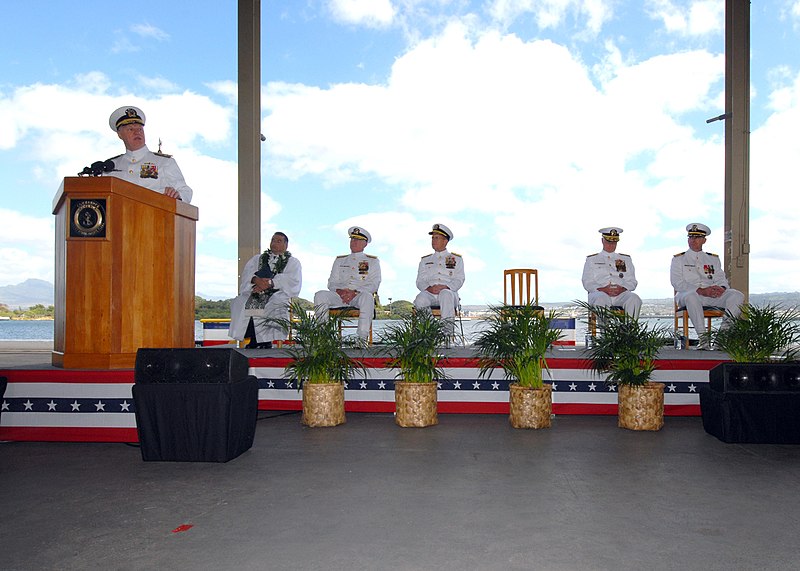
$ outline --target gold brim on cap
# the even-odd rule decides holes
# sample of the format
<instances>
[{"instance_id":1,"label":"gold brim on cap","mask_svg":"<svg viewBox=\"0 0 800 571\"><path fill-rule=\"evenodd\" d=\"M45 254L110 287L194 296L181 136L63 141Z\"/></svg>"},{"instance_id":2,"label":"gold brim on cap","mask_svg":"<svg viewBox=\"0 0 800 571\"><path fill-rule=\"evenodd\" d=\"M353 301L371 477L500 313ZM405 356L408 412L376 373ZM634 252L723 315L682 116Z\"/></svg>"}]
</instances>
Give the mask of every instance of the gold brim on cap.
<instances>
[{"instance_id":1,"label":"gold brim on cap","mask_svg":"<svg viewBox=\"0 0 800 571\"><path fill-rule=\"evenodd\" d=\"M144 125L144 122L140 118L136 117L133 118L125 117L120 119L116 124L118 130L121 126L132 124L137 124Z\"/></svg>"}]
</instances>

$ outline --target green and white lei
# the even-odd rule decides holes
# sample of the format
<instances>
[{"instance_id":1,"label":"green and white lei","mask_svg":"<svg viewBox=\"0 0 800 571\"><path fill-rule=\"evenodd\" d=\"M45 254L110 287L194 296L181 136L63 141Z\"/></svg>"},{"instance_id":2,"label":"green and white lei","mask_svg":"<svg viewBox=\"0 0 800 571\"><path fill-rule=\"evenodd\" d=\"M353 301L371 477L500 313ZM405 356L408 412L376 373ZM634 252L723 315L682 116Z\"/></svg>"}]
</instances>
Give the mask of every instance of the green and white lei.
<instances>
[{"instance_id":1,"label":"green and white lei","mask_svg":"<svg viewBox=\"0 0 800 571\"><path fill-rule=\"evenodd\" d=\"M282 254L277 255L277 258L273 272L277 275L284 271L288 263L289 258L291 258L291 253L287 251ZM268 266L270 257L273 253L270 248L260 255L258 269L260 270ZM278 290L276 288L271 288L267 290L253 295L260 296L266 295L267 300Z\"/></svg>"}]
</instances>

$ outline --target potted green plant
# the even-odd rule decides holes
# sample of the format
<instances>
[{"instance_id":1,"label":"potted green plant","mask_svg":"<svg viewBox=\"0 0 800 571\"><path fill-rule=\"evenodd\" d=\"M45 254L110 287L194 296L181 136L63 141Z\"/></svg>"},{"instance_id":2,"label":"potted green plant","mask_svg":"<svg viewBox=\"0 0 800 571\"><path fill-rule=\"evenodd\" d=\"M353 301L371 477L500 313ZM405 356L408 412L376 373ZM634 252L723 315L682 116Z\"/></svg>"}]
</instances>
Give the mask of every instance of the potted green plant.
<instances>
[{"instance_id":1,"label":"potted green plant","mask_svg":"<svg viewBox=\"0 0 800 571\"><path fill-rule=\"evenodd\" d=\"M721 363L709 371L709 384L700 387L699 394L704 430L725 442L791 444L800 444L800 432L797 421L797 407L800 400L800 366L797 362L800 337L800 311L770 305L761 307L745 304L737 316L727 313L722 328L706 335L705 340L728 355L733 361Z\"/></svg>"},{"instance_id":2,"label":"potted green plant","mask_svg":"<svg viewBox=\"0 0 800 571\"><path fill-rule=\"evenodd\" d=\"M577 304L597 316L597 326L598 334L591 347L587 349L591 368L597 374L605 374L605 383L617 385L618 397L618 427L634 430L660 430L663 426L664 400L664 384L650 381L652 374L657 368L657 356L669 336L665 326L647 324L623 312L619 312L608 307L594 306L578 300Z\"/></svg>"},{"instance_id":3,"label":"potted green plant","mask_svg":"<svg viewBox=\"0 0 800 571\"><path fill-rule=\"evenodd\" d=\"M491 307L488 322L488 328L480 333L473 345L478 353L481 377L492 374L498 367L502 369L507 379L514 381L509 384L509 421L514 428L546 428L551 426L552 406L552 385L543 383L543 370L549 371L545 357L547 352L563 335L560 329L551 329L550 322L557 317L555 310L545 314L541 307L528 304L514 307L504 306Z\"/></svg>"},{"instance_id":4,"label":"potted green plant","mask_svg":"<svg viewBox=\"0 0 800 571\"><path fill-rule=\"evenodd\" d=\"M721 363L709 372L709 380L711 384L724 384L723 379L727 378L729 386L743 388L748 385L754 388L765 389L772 385L780 384L780 380L786 370L794 371L797 367L793 362L798 360L800 345L800 312L795 309L788 309L773 305L767 305L762 307L746 304L741 307L741 313L735 317L727 312L725 325L716 331L704 333L704 340L728 355L733 362Z\"/></svg>"},{"instance_id":5,"label":"potted green plant","mask_svg":"<svg viewBox=\"0 0 800 571\"><path fill-rule=\"evenodd\" d=\"M357 345L355 340L348 338L341 339L339 318L334 315L323 321L316 312L312 313L304 311L298 302L294 302L291 306L292 319L272 319L287 331L291 328L293 335L293 344L283 346L292 360L285 368L284 376L297 382L298 390L302 390L302 423L310 427L335 426L346 422L344 406L344 383L356 374L365 372L363 362L349 355L346 349Z\"/></svg>"},{"instance_id":6,"label":"potted green plant","mask_svg":"<svg viewBox=\"0 0 800 571\"><path fill-rule=\"evenodd\" d=\"M423 427L438 424L437 380L446 378L446 374L439 365L441 359L440 350L448 341L448 333L445 321L425 312L417 311L403 317L398 324L388 326L380 338L384 353L390 356L387 366L400 370L394 384L396 409L395 420L398 425L404 427Z\"/></svg>"},{"instance_id":7,"label":"potted green plant","mask_svg":"<svg viewBox=\"0 0 800 571\"><path fill-rule=\"evenodd\" d=\"M726 311L726 324L717 330L704 333L705 340L714 347L723 351L736 363L770 363L794 361L798 356L798 342L800 342L800 313L795 309L786 309L775 305L757 306L746 304L741 307L741 312L736 318Z\"/></svg>"}]
</instances>

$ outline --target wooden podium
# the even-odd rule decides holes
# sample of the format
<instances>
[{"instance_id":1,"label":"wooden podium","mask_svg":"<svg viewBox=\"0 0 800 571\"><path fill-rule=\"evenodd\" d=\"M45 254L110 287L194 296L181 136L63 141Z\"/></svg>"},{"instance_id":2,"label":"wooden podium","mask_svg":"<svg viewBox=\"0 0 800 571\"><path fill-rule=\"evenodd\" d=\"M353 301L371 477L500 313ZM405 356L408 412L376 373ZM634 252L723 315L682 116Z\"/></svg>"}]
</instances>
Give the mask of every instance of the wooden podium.
<instances>
[{"instance_id":1,"label":"wooden podium","mask_svg":"<svg viewBox=\"0 0 800 571\"><path fill-rule=\"evenodd\" d=\"M133 368L137 350L142 347L159 348L194 348L195 225L199 215L196 207L114 177L66 177L53 200L53 213L56 217L55 232L55 309L53 366L68 368L113 369Z\"/></svg>"}]
</instances>

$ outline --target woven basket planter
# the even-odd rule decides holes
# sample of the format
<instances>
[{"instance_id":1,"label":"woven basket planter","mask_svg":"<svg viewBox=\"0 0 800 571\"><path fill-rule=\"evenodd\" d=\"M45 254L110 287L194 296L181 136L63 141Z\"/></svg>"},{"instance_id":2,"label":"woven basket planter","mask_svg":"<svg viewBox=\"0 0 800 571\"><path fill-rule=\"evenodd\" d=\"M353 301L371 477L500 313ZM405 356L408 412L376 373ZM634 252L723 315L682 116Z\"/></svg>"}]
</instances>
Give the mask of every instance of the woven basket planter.
<instances>
[{"instance_id":1,"label":"woven basket planter","mask_svg":"<svg viewBox=\"0 0 800 571\"><path fill-rule=\"evenodd\" d=\"M335 426L346 422L344 406L344 386L342 382L330 383L311 383L305 382L303 386L302 393L302 424L311 427L324 427Z\"/></svg>"},{"instance_id":2,"label":"woven basket planter","mask_svg":"<svg viewBox=\"0 0 800 571\"><path fill-rule=\"evenodd\" d=\"M512 427L517 428L538 429L551 427L552 399L552 385L546 384L541 388L524 387L516 383L510 383L509 388L509 399L510 409L509 420Z\"/></svg>"},{"instance_id":3,"label":"woven basket planter","mask_svg":"<svg viewBox=\"0 0 800 571\"><path fill-rule=\"evenodd\" d=\"M437 408L438 404L438 386L436 382L422 383L395 381L395 391L396 413L395 418L396 424L402 427L424 427L438 424Z\"/></svg>"},{"instance_id":4,"label":"woven basket planter","mask_svg":"<svg viewBox=\"0 0 800 571\"><path fill-rule=\"evenodd\" d=\"M662 429L664 422L664 383L649 382L645 385L640 386L618 385L618 426L625 429L656 431Z\"/></svg>"}]
</instances>

